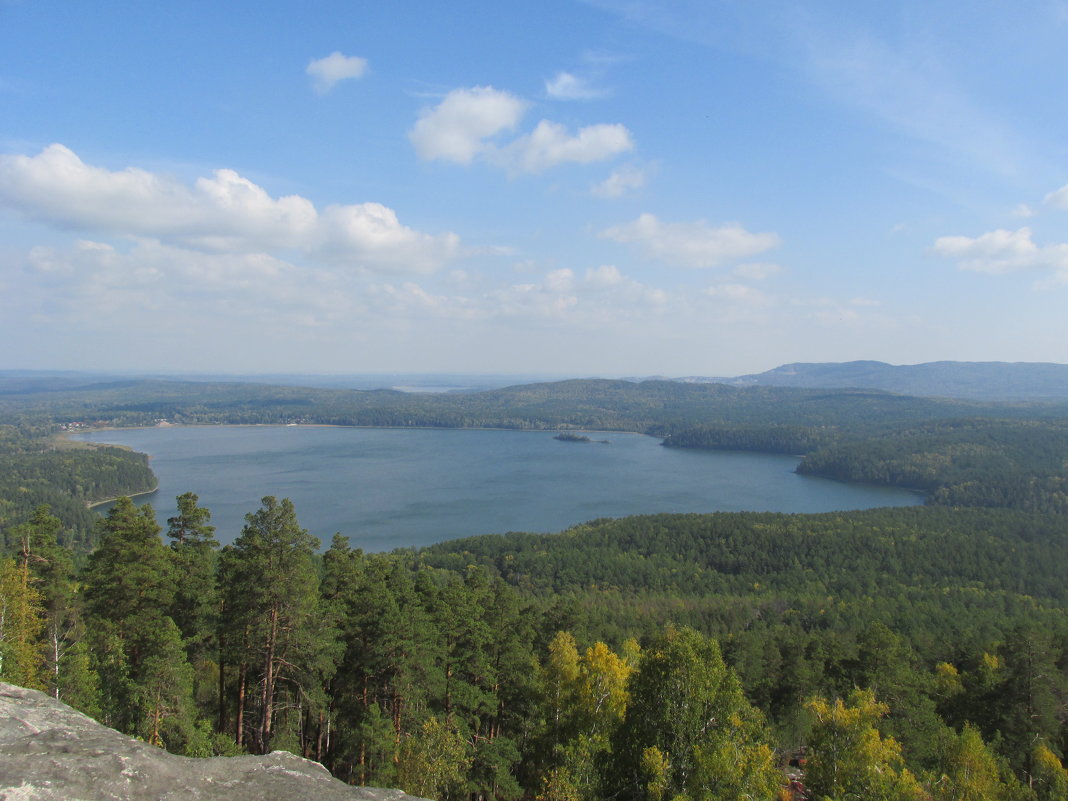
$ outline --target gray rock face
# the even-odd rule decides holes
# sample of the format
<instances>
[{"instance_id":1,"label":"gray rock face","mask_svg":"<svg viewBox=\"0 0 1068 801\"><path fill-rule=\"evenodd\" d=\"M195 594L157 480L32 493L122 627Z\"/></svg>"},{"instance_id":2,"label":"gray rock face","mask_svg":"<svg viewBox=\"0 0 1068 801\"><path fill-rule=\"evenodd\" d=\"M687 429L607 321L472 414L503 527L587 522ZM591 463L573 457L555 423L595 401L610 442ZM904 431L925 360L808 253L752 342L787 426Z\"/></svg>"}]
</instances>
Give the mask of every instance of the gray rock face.
<instances>
[{"instance_id":1,"label":"gray rock face","mask_svg":"<svg viewBox=\"0 0 1068 801\"><path fill-rule=\"evenodd\" d=\"M283 751L264 756L195 759L174 755L130 738L100 724L40 692L0 683L0 801L196 801L202 799L247 801L418 801L400 791L352 787L334 778L321 765Z\"/></svg>"}]
</instances>

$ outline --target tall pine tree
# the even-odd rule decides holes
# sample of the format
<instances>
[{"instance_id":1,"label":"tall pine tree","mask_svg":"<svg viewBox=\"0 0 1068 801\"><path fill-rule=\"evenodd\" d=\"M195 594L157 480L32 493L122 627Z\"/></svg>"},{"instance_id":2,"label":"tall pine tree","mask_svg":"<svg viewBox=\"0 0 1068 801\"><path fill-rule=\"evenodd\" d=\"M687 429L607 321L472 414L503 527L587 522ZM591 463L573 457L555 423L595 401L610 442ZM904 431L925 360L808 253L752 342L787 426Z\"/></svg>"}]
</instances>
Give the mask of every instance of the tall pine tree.
<instances>
[{"instance_id":1,"label":"tall pine tree","mask_svg":"<svg viewBox=\"0 0 1068 801\"><path fill-rule=\"evenodd\" d=\"M271 751L280 729L282 710L299 707L307 701L313 685L309 670L323 644L317 636L318 578L314 555L319 542L299 525L292 501L266 496L258 511L246 515L244 528L234 543L223 551L224 594L222 627L230 656L227 667L237 669L235 740L257 754Z\"/></svg>"}]
</instances>

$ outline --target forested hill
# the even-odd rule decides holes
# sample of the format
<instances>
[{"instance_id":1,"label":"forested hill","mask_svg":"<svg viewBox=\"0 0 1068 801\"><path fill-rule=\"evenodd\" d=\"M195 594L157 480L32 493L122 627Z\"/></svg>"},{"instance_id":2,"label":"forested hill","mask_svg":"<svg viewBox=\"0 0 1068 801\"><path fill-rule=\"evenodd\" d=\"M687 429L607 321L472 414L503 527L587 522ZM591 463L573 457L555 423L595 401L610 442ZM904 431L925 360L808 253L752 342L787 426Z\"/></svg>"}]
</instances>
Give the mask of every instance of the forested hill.
<instances>
[{"instance_id":1,"label":"forested hill","mask_svg":"<svg viewBox=\"0 0 1068 801\"><path fill-rule=\"evenodd\" d=\"M838 426L758 425L704 425L673 432L662 444L673 447L762 451L803 455L797 472L845 481L905 487L925 492L930 503L952 506L1008 507L1033 511L1068 512L1068 420L995 419L974 417L902 424L846 422Z\"/></svg>"},{"instance_id":2,"label":"forested hill","mask_svg":"<svg viewBox=\"0 0 1068 801\"><path fill-rule=\"evenodd\" d=\"M943 361L911 365L892 365L877 361L853 361L844 363L795 363L783 365L763 373L727 378L693 379L725 383L734 386L767 386L833 389L854 388L878 389L907 395L951 397L978 400L1040 399L1055 400L1068 400L1068 365L1048 363L965 362Z\"/></svg>"},{"instance_id":3,"label":"forested hill","mask_svg":"<svg viewBox=\"0 0 1068 801\"><path fill-rule=\"evenodd\" d=\"M452 540L421 549L422 563L463 572L469 565L483 566L532 598L569 598L571 614L588 636L610 639L675 621L719 636L773 623L804 628L856 629L878 621L902 632L930 637L933 626L946 636L923 640L930 657L949 658L942 649L988 638L1010 618L1017 623L1048 618L1063 622L1068 593L1063 577L1068 568L1068 528L1064 517L996 510L907 507L817 514L744 513L666 514L595 520L554 535L513 533Z\"/></svg>"},{"instance_id":4,"label":"forested hill","mask_svg":"<svg viewBox=\"0 0 1068 801\"><path fill-rule=\"evenodd\" d=\"M0 532L41 503L47 503L87 544L90 526L86 503L151 488L154 481L144 459L127 451L61 447L52 436L62 429L167 424L320 424L372 426L636 431L665 438L665 445L777 452L804 456L800 471L843 480L898 485L923 490L937 503L1068 512L1068 403L1040 402L1001 403L903 396L876 390L839 390L589 379L520 385L479 392L446 394L354 390L253 384L63 376L49 378L0 375L0 444Z\"/></svg>"},{"instance_id":5,"label":"forested hill","mask_svg":"<svg viewBox=\"0 0 1068 801\"><path fill-rule=\"evenodd\" d=\"M521 386L464 395L424 395L230 384L135 381L92 386L0 387L0 594L11 611L0 639L0 679L43 688L149 742L191 755L286 749L321 761L343 780L402 787L413 794L442 800L677 801L787 797L781 770L802 743L808 748L804 779L815 799L1066 801L1068 774L1060 760L1068 751L1068 584L1068 407L1054 404L1002 404L907 397L883 392L589 380ZM180 496L163 545L154 512L122 498L82 541L65 509L152 478L142 456L124 450L65 446L53 434L73 425L171 423L291 423L628 430L667 435L667 444L805 453L804 467L846 479L921 484L942 506L813 515L736 514L647 516L595 521L556 535L506 534L381 555L352 550L341 533L321 555L289 500L265 497L233 544L220 550L207 511L192 492ZM845 753L855 782L848 787L822 768ZM59 491L68 507L26 509L32 498Z\"/></svg>"},{"instance_id":6,"label":"forested hill","mask_svg":"<svg viewBox=\"0 0 1068 801\"><path fill-rule=\"evenodd\" d=\"M163 545L153 511L121 498L99 524L100 544L80 571L56 541L62 523L41 509L21 526L18 548L0 559L0 595L9 611L0 645L0 680L42 689L145 743L196 756L287 750L321 762L343 781L389 787L440 800L695 801L875 799L897 801L1065 801L1068 775L1061 761L1068 739L1068 622L1065 617L1066 532L1061 518L1001 511L917 508L819 515L736 514L651 516L597 521L558 535L510 534L377 555L351 549L340 533L321 557L290 500L265 497L233 544L220 550L208 511L191 492L180 496ZM786 776L803 745L805 794L790 791Z\"/></svg>"},{"instance_id":7,"label":"forested hill","mask_svg":"<svg viewBox=\"0 0 1068 801\"><path fill-rule=\"evenodd\" d=\"M786 424L813 426L860 424L868 426L957 417L1054 417L1068 415L1068 404L1004 404L907 397L879 391L842 391L773 387L733 387L717 384L691 384L669 381L574 380L522 385L474 393L439 394L327 389L256 384L140 380L104 381L73 386L53 383L45 386L11 378L0 381L0 423L43 425L66 422L127 426L151 425L162 419L175 424L222 423L306 423L393 426L611 429L663 434L680 427L711 423Z\"/></svg>"}]
</instances>

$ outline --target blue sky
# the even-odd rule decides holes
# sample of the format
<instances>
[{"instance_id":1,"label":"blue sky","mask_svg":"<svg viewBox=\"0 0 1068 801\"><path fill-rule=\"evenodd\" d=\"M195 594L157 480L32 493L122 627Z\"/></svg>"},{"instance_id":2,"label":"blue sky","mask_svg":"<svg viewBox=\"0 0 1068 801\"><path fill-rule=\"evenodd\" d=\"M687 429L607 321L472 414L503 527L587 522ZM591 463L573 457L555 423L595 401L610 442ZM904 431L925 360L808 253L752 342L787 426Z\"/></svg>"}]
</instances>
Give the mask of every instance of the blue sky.
<instances>
[{"instance_id":1,"label":"blue sky","mask_svg":"<svg viewBox=\"0 0 1068 801\"><path fill-rule=\"evenodd\" d=\"M651 2L618 0L524 3L454 2L61 3L44 0L0 1L0 368L243 372L511 372L592 375L731 375L764 370L785 362L877 359L899 364L939 360L1068 361L1068 2Z\"/></svg>"}]
</instances>

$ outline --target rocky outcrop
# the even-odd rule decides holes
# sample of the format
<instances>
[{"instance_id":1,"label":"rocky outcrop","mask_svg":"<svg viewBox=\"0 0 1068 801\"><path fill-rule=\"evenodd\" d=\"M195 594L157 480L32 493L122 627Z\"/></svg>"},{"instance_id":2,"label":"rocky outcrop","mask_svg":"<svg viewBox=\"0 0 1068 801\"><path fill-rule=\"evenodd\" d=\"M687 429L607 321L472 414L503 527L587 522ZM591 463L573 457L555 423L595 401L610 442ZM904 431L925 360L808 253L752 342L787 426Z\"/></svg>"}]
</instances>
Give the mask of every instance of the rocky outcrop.
<instances>
[{"instance_id":1,"label":"rocky outcrop","mask_svg":"<svg viewBox=\"0 0 1068 801\"><path fill-rule=\"evenodd\" d=\"M173 755L109 729L40 692L0 683L0 801L197 801L201 799L241 801L416 801L401 791L351 787L335 779L321 765L286 752L275 752L266 756L196 759Z\"/></svg>"}]
</instances>

